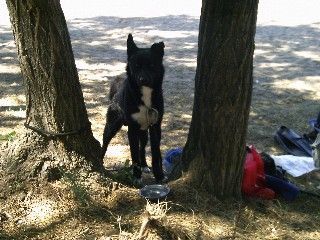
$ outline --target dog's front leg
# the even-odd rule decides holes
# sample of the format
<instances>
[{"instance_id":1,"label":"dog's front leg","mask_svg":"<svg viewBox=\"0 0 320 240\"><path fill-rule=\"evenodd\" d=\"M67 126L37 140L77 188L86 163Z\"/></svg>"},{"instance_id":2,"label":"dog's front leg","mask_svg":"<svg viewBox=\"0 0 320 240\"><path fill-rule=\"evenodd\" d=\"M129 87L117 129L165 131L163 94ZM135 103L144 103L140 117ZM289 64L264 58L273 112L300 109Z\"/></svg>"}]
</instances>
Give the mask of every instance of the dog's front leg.
<instances>
[{"instance_id":1,"label":"dog's front leg","mask_svg":"<svg viewBox=\"0 0 320 240\"><path fill-rule=\"evenodd\" d=\"M162 166L162 160L160 148L161 134L161 128L160 123L158 123L150 127L150 141L151 145L152 163L152 167L153 173L155 177L157 182L161 182L164 178L164 176Z\"/></svg>"},{"instance_id":2,"label":"dog's front leg","mask_svg":"<svg viewBox=\"0 0 320 240\"><path fill-rule=\"evenodd\" d=\"M129 125L128 128L128 136L130 148L131 155L133 166L133 175L135 179L133 180L138 184L142 183L141 182L141 176L142 174L140 166L139 146L139 129L135 126Z\"/></svg>"},{"instance_id":3,"label":"dog's front leg","mask_svg":"<svg viewBox=\"0 0 320 240\"><path fill-rule=\"evenodd\" d=\"M140 158L140 166L143 172L146 173L150 173L151 171L147 164L146 159L146 153L145 148L147 144L148 140L148 131L146 130L140 130L139 137L140 145L139 149L140 148L139 156Z\"/></svg>"}]
</instances>

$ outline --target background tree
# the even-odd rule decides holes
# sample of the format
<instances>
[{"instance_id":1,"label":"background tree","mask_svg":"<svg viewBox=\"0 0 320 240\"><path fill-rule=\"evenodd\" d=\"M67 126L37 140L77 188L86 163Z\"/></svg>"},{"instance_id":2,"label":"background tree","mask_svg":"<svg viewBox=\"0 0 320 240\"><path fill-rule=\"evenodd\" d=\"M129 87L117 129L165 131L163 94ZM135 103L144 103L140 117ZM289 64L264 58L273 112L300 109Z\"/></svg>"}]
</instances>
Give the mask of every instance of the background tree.
<instances>
[{"instance_id":1,"label":"background tree","mask_svg":"<svg viewBox=\"0 0 320 240\"><path fill-rule=\"evenodd\" d=\"M16 177L22 178L35 177L39 175L45 176L50 180L58 179L61 175L59 169L102 169L102 164L98 160L100 152L100 144L93 136L85 105L72 50L69 34L64 16L59 0L50 0L46 1L36 0L20 1L6 0L14 36L18 51L18 55L26 93L26 126L28 130L23 136L9 146L1 160L4 172L11 173Z\"/></svg>"},{"instance_id":2,"label":"background tree","mask_svg":"<svg viewBox=\"0 0 320 240\"><path fill-rule=\"evenodd\" d=\"M195 95L192 119L187 142L183 154L183 160L189 172L192 182L197 186L202 186L219 197L240 196L242 173L245 151L247 125L252 92L254 40L257 12L258 0L203 0L201 14L199 31L197 67L195 81Z\"/></svg>"}]
</instances>

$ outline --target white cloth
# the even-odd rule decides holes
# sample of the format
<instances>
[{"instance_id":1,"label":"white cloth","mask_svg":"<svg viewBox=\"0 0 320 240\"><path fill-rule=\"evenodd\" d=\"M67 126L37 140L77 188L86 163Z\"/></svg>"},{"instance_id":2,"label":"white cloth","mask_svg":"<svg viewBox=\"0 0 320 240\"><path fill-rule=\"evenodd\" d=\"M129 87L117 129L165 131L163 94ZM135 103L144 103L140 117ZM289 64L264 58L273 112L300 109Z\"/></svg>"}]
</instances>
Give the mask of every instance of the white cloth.
<instances>
[{"instance_id":1,"label":"white cloth","mask_svg":"<svg viewBox=\"0 0 320 240\"><path fill-rule=\"evenodd\" d=\"M311 157L302 157L290 155L281 155L279 156L271 156L274 160L276 165L281 167L294 177L298 177L304 174L316 169L313 158Z\"/></svg>"}]
</instances>

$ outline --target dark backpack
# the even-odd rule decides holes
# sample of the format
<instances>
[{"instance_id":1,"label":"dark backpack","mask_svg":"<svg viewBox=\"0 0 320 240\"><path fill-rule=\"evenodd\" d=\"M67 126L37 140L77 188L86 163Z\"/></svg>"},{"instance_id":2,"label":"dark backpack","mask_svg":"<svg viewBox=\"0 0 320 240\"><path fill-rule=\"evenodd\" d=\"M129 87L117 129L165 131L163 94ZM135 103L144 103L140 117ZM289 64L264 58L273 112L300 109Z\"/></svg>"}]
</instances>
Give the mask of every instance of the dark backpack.
<instances>
[{"instance_id":1,"label":"dark backpack","mask_svg":"<svg viewBox=\"0 0 320 240\"><path fill-rule=\"evenodd\" d=\"M286 176L286 170L285 170L280 166L276 166L275 163L274 159L268 154L264 152L263 152L260 154L262 159L264 163L264 171L266 175L268 175L276 177L283 180L287 180Z\"/></svg>"}]
</instances>

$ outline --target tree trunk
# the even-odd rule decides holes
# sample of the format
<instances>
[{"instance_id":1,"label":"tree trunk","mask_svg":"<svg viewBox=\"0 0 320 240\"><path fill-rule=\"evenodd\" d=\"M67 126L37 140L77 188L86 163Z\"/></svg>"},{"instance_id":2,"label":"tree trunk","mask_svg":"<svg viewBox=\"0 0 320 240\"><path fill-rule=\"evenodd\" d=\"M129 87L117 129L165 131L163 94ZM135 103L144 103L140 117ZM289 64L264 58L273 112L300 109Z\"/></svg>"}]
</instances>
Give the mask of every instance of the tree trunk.
<instances>
[{"instance_id":1,"label":"tree trunk","mask_svg":"<svg viewBox=\"0 0 320 240\"><path fill-rule=\"evenodd\" d=\"M51 181L60 177L59 169L64 168L68 169L85 168L96 170L102 170L102 162L98 161L100 153L100 144L93 136L85 105L72 50L70 39L66 23L59 0L50 0L46 1L38 0L19 1L7 0L7 5L9 12L15 41L17 46L19 59L26 93L26 126L28 130L24 136L8 146L2 159L2 170L13 173L17 176L34 177L40 174L45 174Z\"/></svg>"},{"instance_id":2,"label":"tree trunk","mask_svg":"<svg viewBox=\"0 0 320 240\"><path fill-rule=\"evenodd\" d=\"M187 142L183 154L183 159L185 170L189 170L191 180L197 187L202 186L210 192L221 198L232 197L239 197L240 193L245 150L247 125L252 92L254 39L256 23L258 0L243 0L239 1L233 0L203 0L199 31L197 68L195 82L195 95L192 119Z\"/></svg>"}]
</instances>

